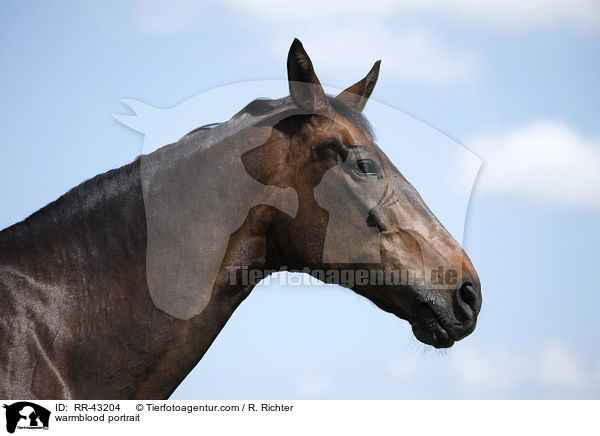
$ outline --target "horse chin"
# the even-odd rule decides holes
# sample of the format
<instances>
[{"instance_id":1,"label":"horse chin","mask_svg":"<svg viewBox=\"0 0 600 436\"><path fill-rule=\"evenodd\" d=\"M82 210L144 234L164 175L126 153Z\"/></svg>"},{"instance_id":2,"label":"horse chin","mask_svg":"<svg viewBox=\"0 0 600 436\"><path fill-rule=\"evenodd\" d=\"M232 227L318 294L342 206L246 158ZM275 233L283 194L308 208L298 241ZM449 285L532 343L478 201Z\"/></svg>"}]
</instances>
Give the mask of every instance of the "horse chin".
<instances>
[{"instance_id":1,"label":"horse chin","mask_svg":"<svg viewBox=\"0 0 600 436\"><path fill-rule=\"evenodd\" d=\"M408 321L411 325L414 336L420 341L436 348L449 348L462 337L457 336L450 317L444 315L444 308L433 306L429 303L425 303L421 298L418 298L411 303L397 301L387 298L383 298L380 294L373 292L367 292L366 290L354 288L354 291L370 300L383 310L393 314L400 318Z\"/></svg>"},{"instance_id":2,"label":"horse chin","mask_svg":"<svg viewBox=\"0 0 600 436\"><path fill-rule=\"evenodd\" d=\"M448 332L437 322L433 323L417 322L412 324L412 329L413 333L418 340L426 344L439 349L452 347L455 341L450 336Z\"/></svg>"},{"instance_id":3,"label":"horse chin","mask_svg":"<svg viewBox=\"0 0 600 436\"><path fill-rule=\"evenodd\" d=\"M455 339L452 334L451 329L440 315L426 304L422 304L420 308L418 319L410 321L413 333L418 340L428 345L438 348L449 348L455 343Z\"/></svg>"}]
</instances>

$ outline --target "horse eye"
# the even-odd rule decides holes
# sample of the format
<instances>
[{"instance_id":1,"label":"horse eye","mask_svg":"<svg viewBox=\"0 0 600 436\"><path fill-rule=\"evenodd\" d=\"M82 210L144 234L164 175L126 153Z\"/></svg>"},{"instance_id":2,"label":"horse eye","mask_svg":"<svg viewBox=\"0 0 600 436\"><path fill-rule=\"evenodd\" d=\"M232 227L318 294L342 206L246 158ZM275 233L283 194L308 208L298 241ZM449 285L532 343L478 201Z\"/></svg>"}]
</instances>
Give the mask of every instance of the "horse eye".
<instances>
[{"instance_id":1,"label":"horse eye","mask_svg":"<svg viewBox=\"0 0 600 436\"><path fill-rule=\"evenodd\" d=\"M375 163L371 160L367 159L361 159L363 160L358 160L356 163L356 169L361 173L367 175L372 175L376 176L378 175L377 171L377 167Z\"/></svg>"}]
</instances>

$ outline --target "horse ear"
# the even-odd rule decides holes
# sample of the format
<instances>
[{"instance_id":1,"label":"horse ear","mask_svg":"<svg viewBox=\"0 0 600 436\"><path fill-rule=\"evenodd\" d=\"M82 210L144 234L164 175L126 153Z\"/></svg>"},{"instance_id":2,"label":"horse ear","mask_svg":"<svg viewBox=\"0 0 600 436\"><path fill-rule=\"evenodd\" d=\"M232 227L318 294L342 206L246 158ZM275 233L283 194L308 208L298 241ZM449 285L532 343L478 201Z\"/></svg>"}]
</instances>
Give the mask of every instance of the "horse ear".
<instances>
[{"instance_id":1,"label":"horse ear","mask_svg":"<svg viewBox=\"0 0 600 436\"><path fill-rule=\"evenodd\" d=\"M301 42L295 37L288 54L287 65L290 94L295 103L301 109L309 113L318 113L325 114L330 112L330 105L326 95L314 71L312 63Z\"/></svg>"},{"instance_id":2,"label":"horse ear","mask_svg":"<svg viewBox=\"0 0 600 436\"><path fill-rule=\"evenodd\" d=\"M359 111L362 111L376 84L378 77L381 61L378 60L366 76L362 80L351 86L338 95L336 98L344 101L354 107Z\"/></svg>"}]
</instances>

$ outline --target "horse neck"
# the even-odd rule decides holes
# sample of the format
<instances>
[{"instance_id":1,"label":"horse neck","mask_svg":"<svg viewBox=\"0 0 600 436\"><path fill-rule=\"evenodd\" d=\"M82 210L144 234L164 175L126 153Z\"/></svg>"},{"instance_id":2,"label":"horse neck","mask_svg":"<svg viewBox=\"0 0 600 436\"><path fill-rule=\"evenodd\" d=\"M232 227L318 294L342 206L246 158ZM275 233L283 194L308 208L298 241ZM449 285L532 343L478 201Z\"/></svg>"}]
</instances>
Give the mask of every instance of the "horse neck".
<instances>
[{"instance_id":1,"label":"horse neck","mask_svg":"<svg viewBox=\"0 0 600 436\"><path fill-rule=\"evenodd\" d=\"M15 379L0 387L0 396L42 398L167 398L203 356L234 311L252 289L253 285L231 285L229 271L223 268L217 277L209 304L202 313L188 320L179 320L156 308L148 292L145 267L146 243L146 223L140 175L140 160L123 168L107 173L85 183L26 220L0 233L0 292L6 295L7 303L1 313L4 319L14 319L14 323L23 323L22 310L33 311L35 322L26 329L28 336L10 337L11 332L0 330L23 355L16 361L7 358L0 362L2 373L15 373ZM264 240L254 236L250 226L256 223L261 212L254 211L246 222L231 238L223 264L264 266ZM29 361L36 371L13 367ZM45 380L35 384L35 375L46 374Z\"/></svg>"},{"instance_id":2,"label":"horse neck","mask_svg":"<svg viewBox=\"0 0 600 436\"><path fill-rule=\"evenodd\" d=\"M266 233L271 218L267 207L263 205L252 208L241 226L230 235L224 257L218 259L221 265L217 274L207 306L198 314L187 320L178 319L156 308L148 298L144 301L151 305L144 310L151 312L145 317L150 319L150 323L142 328L152 327L152 344L146 343L141 357L151 356L146 374L139 378L135 391L130 395L136 398L167 398L204 355L236 309L249 294L254 287L254 283L249 283L238 276L233 280L230 266L246 266L250 268L265 269L267 240ZM178 149L176 153L175 163L167 166L148 164L148 169L144 174L149 177L163 177L167 171L177 175L189 170L183 160L193 156L193 150ZM226 149L232 144L220 144L223 155L227 156L234 152ZM164 160L166 149L149 158ZM204 249L210 252L210 247L199 247Z\"/></svg>"}]
</instances>

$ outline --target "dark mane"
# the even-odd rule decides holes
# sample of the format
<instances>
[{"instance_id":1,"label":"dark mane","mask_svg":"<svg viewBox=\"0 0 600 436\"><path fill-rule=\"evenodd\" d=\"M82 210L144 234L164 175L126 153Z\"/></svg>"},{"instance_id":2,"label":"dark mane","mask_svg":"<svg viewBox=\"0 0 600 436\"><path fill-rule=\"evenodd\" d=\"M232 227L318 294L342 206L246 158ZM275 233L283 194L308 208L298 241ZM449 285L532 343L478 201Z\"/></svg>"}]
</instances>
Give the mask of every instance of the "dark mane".
<instances>
[{"instance_id":1,"label":"dark mane","mask_svg":"<svg viewBox=\"0 0 600 436\"><path fill-rule=\"evenodd\" d=\"M293 104L292 98L290 96L277 99L259 98L254 100L248 104L232 117L230 121L234 121L246 116L250 116L258 118L266 116L277 111ZM342 100L339 100L332 96L328 96L329 101L337 113L353 122L367 134L371 137L375 138L374 130L369 122L363 114ZM202 131L207 131L224 123L211 123L194 129L183 137Z\"/></svg>"},{"instance_id":2,"label":"dark mane","mask_svg":"<svg viewBox=\"0 0 600 436\"><path fill-rule=\"evenodd\" d=\"M74 225L84 217L95 210L96 206L101 203L109 203L115 198L127 192L132 196L141 196L140 173L140 156L132 162L121 167L95 176L79 184L55 200L33 213L23 220L12 225L0 231L0 243L4 240L27 235L32 236L39 231L48 230L47 225L51 229L55 226L59 226L65 223Z\"/></svg>"},{"instance_id":3,"label":"dark mane","mask_svg":"<svg viewBox=\"0 0 600 436\"><path fill-rule=\"evenodd\" d=\"M339 114L355 123L362 130L372 138L375 139L375 134L373 128L370 123L364 115L353 107L349 105L345 102L343 100L339 100L333 97L329 96L328 97L331 104L337 112Z\"/></svg>"},{"instance_id":4,"label":"dark mane","mask_svg":"<svg viewBox=\"0 0 600 436\"><path fill-rule=\"evenodd\" d=\"M214 123L212 123L201 126L187 133L185 136L191 135L198 132L205 131L209 130L223 123L216 122Z\"/></svg>"},{"instance_id":5,"label":"dark mane","mask_svg":"<svg viewBox=\"0 0 600 436\"><path fill-rule=\"evenodd\" d=\"M260 98L251 102L235 115L233 118L237 118L247 114L258 117L267 115L285 107L293 105L292 97L288 96L280 99L274 99ZM328 100L338 114L352 121L366 133L370 136L374 138L374 132L372 126L363 114L342 100L337 99L332 96L328 96Z\"/></svg>"}]
</instances>

